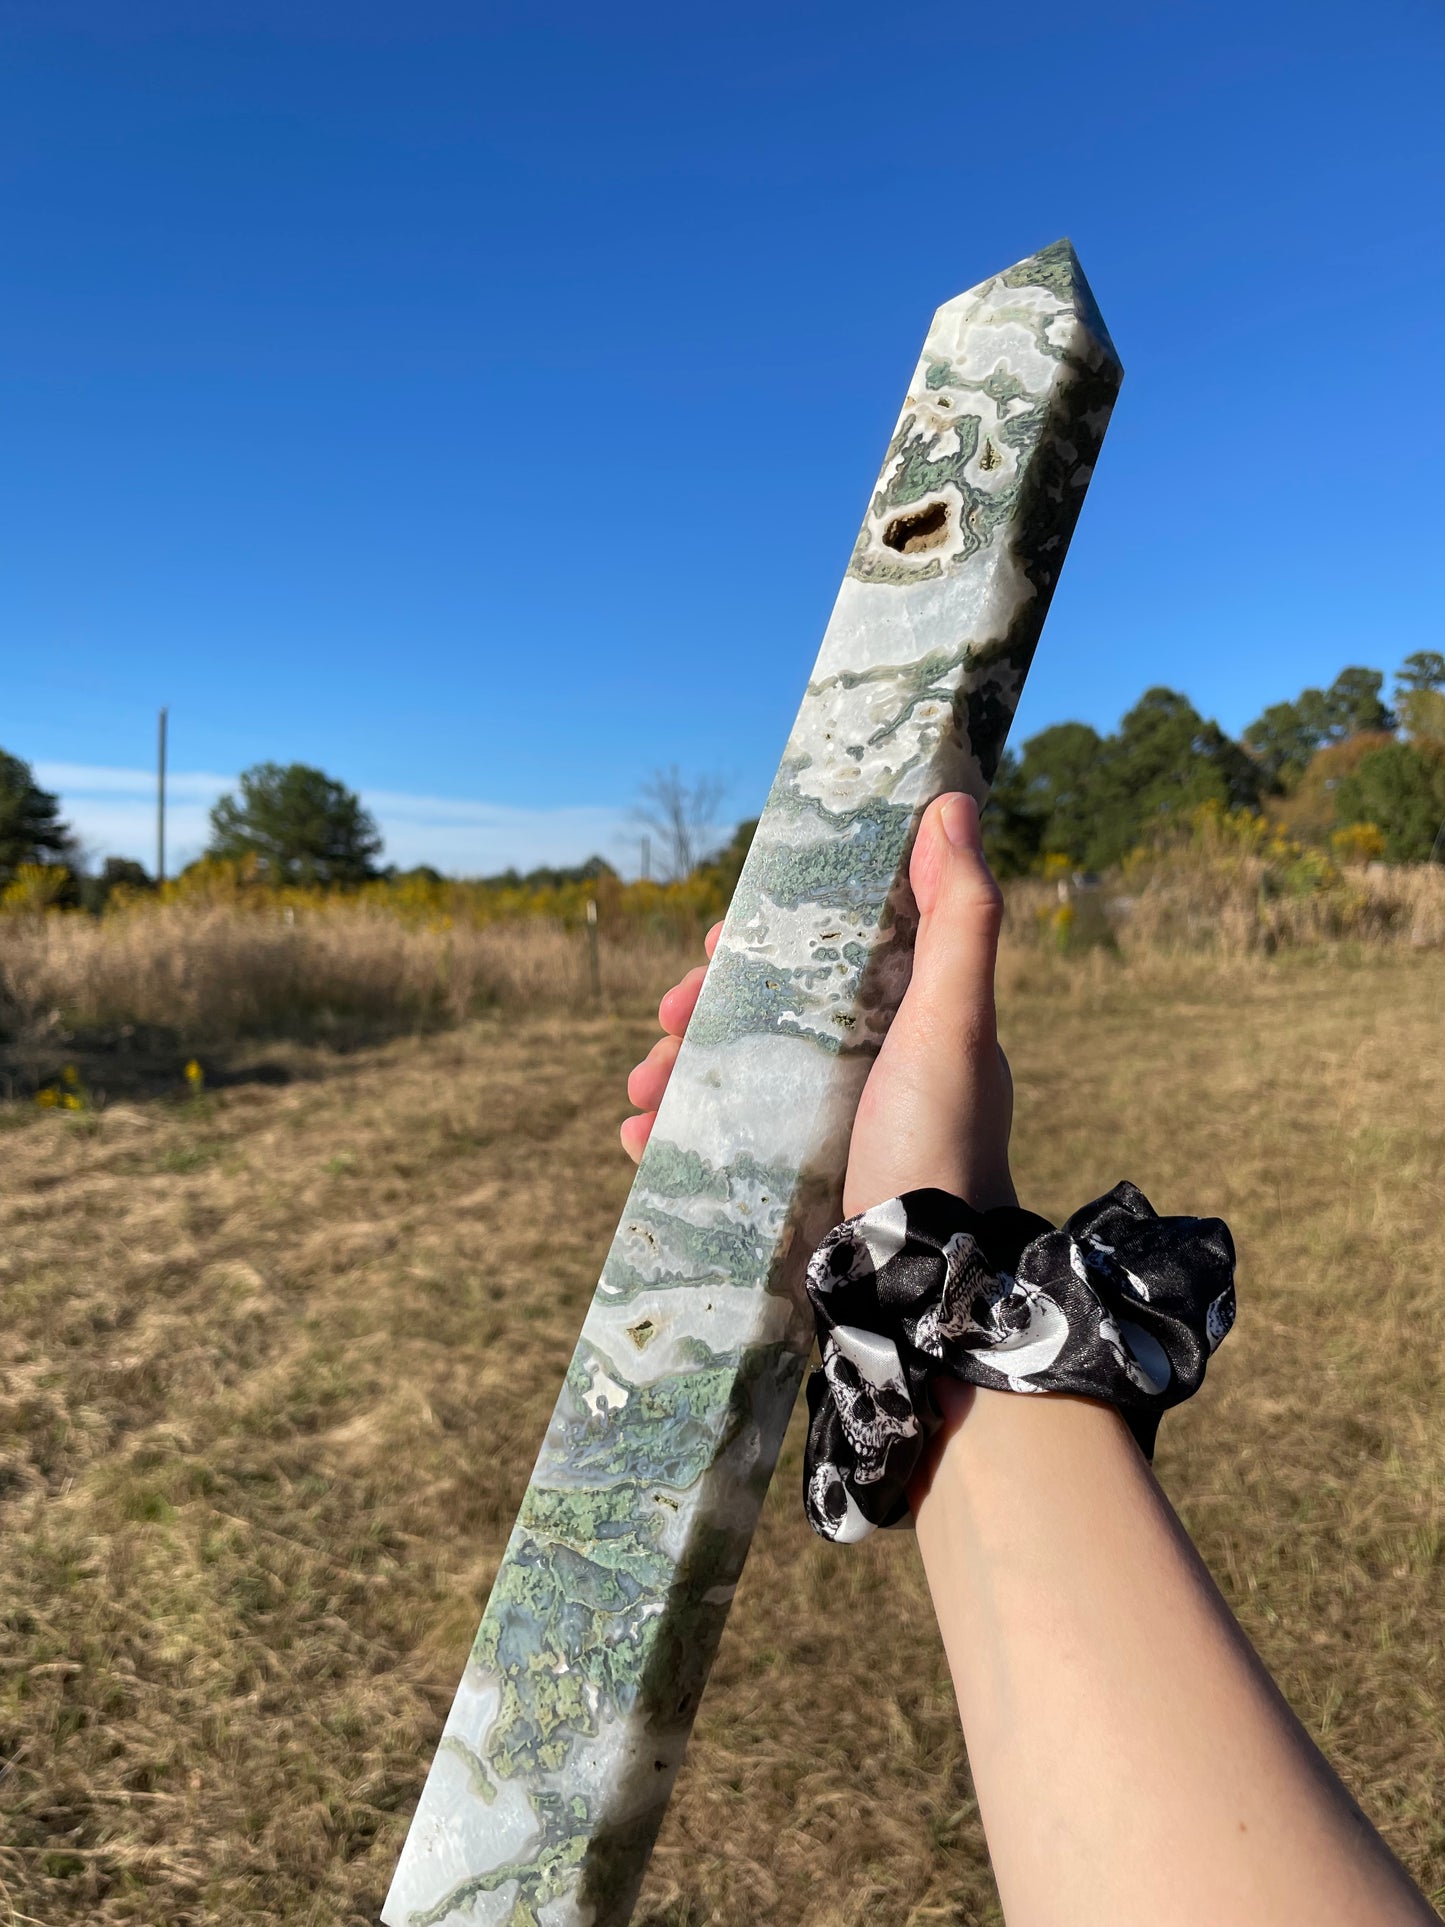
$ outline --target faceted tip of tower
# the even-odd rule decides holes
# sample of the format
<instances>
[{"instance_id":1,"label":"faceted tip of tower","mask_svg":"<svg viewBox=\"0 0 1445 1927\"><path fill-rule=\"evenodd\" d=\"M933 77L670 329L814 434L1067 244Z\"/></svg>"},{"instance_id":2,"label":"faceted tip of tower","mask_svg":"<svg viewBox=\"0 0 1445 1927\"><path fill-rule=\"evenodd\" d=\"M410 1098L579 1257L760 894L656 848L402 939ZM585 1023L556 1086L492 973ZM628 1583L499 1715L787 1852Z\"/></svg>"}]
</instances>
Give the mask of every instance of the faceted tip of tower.
<instances>
[{"instance_id":1,"label":"faceted tip of tower","mask_svg":"<svg viewBox=\"0 0 1445 1927\"><path fill-rule=\"evenodd\" d=\"M1069 301L1100 346L1122 370L1122 364L1071 240L1066 235L1006 270L999 278L1008 286L1044 285L1061 298Z\"/></svg>"}]
</instances>

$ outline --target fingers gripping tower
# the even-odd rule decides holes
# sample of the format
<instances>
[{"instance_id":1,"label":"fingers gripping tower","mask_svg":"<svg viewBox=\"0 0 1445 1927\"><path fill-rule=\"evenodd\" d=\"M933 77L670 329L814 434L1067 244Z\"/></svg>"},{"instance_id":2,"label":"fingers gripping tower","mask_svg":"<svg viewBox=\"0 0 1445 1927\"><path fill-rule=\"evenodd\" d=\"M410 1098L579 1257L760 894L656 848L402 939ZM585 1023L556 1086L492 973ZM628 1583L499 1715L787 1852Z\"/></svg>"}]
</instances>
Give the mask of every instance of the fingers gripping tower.
<instances>
[{"instance_id":1,"label":"fingers gripping tower","mask_svg":"<svg viewBox=\"0 0 1445 1927\"><path fill-rule=\"evenodd\" d=\"M1117 392L1122 370L1070 244L1059 242L943 305L933 320L706 981L523 1501L383 1911L388 1927L613 1927L627 1923L679 1765L813 1341L801 1280L811 1248L837 1218L850 1128L863 1081L909 978L915 917L906 879L911 839L927 802L948 787L987 794Z\"/></svg>"}]
</instances>

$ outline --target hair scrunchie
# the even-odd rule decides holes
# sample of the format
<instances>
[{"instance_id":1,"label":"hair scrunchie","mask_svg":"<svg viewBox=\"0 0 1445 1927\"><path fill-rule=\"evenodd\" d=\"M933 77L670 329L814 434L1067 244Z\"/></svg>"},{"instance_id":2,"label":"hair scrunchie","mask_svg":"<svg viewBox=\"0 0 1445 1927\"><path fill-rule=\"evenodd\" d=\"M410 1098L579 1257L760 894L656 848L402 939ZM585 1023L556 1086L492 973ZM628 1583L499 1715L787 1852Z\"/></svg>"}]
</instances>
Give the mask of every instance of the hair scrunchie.
<instances>
[{"instance_id":1,"label":"hair scrunchie","mask_svg":"<svg viewBox=\"0 0 1445 1927\"><path fill-rule=\"evenodd\" d=\"M942 1418L929 1385L939 1372L976 1385L1022 1392L1063 1391L1116 1405L1150 1458L1161 1413L1198 1390L1209 1356L1229 1331L1235 1314L1233 1241L1222 1220L1158 1216L1138 1188L1124 1182L1071 1216L1062 1229L1016 1207L980 1213L937 1188L909 1192L846 1221L827 1234L809 1262L806 1284L817 1322L822 1365L809 1378L804 1500L809 1522L821 1536L846 1543L908 1520L907 1483Z\"/></svg>"}]
</instances>

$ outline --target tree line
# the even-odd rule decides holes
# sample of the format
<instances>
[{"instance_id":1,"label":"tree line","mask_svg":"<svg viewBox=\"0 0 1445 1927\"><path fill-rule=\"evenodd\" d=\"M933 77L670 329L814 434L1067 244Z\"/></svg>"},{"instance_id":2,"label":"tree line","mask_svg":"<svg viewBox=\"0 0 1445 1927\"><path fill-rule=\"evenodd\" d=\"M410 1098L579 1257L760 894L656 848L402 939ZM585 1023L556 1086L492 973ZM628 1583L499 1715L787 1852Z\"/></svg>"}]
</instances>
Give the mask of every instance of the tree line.
<instances>
[{"instance_id":1,"label":"tree line","mask_svg":"<svg viewBox=\"0 0 1445 1927\"><path fill-rule=\"evenodd\" d=\"M1106 870L1199 804L1267 812L1305 841L1325 843L1333 830L1370 824L1386 857L1398 863L1445 859L1445 654L1417 650L1398 668L1388 705L1383 671L1347 666L1329 686L1268 707L1235 740L1176 690L1150 688L1107 736L1081 721L1052 725L1003 757L984 819L989 858L1002 876L1028 873L1052 856L1088 870ZM263 880L324 887L354 885L382 875L379 827L353 791L318 768L266 762L248 769L212 809L205 859L247 863ZM56 796L41 788L25 761L0 749L0 890L25 866L42 866L58 880L50 900L100 908L114 887L150 888L154 880L133 859L109 857L90 875ZM721 850L706 853L699 840L716 797L715 786L688 787L674 770L653 777L638 817L671 849L669 868L679 874L706 866L735 881L755 825L743 824ZM586 864L481 880L541 887L581 881L611 869L595 856Z\"/></svg>"},{"instance_id":2,"label":"tree line","mask_svg":"<svg viewBox=\"0 0 1445 1927\"><path fill-rule=\"evenodd\" d=\"M265 762L248 769L210 811L208 844L197 862L244 865L259 881L290 886L327 888L353 886L383 878L416 878L439 885L441 874L425 864L404 872L379 863L384 843L377 824L356 793L325 772L307 765ZM155 887L155 879L134 859L111 856L90 873L74 831L62 819L59 799L36 783L32 769L20 759L0 751L0 891L24 865L41 867L56 885L43 896L48 903L101 908L118 886L144 891ZM712 851L706 840L708 819L721 790L710 778L690 784L674 769L655 772L643 789L636 819L654 841L659 871L673 879L721 866L735 880L752 826L746 825L720 850ZM542 865L523 873L513 867L472 881L502 888L552 890L617 874L604 858L596 854L579 865Z\"/></svg>"},{"instance_id":3,"label":"tree line","mask_svg":"<svg viewBox=\"0 0 1445 1927\"><path fill-rule=\"evenodd\" d=\"M1445 853L1445 654L1417 650L1399 667L1390 704L1386 704L1383 671L1357 666L1346 667L1326 689L1307 688L1293 701L1271 705L1234 740L1179 692L1161 686L1147 690L1110 735L1078 721L1049 726L1003 757L984 819L989 858L1001 875L1027 874L1051 855L1093 872L1108 869L1182 815L1203 804L1269 813L1306 841L1325 842L1333 830L1368 824L1378 832L1383 855L1393 862L1422 862Z\"/></svg>"}]
</instances>

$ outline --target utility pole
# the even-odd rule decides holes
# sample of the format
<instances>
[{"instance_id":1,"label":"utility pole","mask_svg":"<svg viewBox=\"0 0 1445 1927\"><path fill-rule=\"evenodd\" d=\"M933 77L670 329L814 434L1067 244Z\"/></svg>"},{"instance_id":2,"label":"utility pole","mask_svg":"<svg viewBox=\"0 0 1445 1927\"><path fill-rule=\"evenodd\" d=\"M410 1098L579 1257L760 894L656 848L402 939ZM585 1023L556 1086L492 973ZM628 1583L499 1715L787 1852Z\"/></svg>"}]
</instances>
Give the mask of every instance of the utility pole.
<instances>
[{"instance_id":1,"label":"utility pole","mask_svg":"<svg viewBox=\"0 0 1445 1927\"><path fill-rule=\"evenodd\" d=\"M640 874L642 880L650 880L650 837L644 834L641 839L640 863Z\"/></svg>"},{"instance_id":2,"label":"utility pole","mask_svg":"<svg viewBox=\"0 0 1445 1927\"><path fill-rule=\"evenodd\" d=\"M159 710L158 727L156 879L158 887L165 881L165 797L168 710L164 706Z\"/></svg>"}]
</instances>

